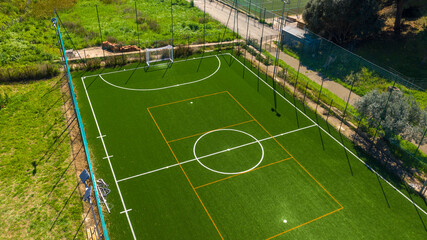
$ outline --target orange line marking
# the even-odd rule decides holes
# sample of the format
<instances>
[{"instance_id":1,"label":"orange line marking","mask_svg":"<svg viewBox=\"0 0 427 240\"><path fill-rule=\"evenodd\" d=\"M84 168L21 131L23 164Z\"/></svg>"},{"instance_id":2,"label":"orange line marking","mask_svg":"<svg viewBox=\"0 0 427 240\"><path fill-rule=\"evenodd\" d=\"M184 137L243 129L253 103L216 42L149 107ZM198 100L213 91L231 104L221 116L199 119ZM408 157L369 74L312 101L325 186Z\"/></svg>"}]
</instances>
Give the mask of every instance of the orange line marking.
<instances>
[{"instance_id":1,"label":"orange line marking","mask_svg":"<svg viewBox=\"0 0 427 240\"><path fill-rule=\"evenodd\" d=\"M287 160L293 159L293 157L289 157L289 158L284 159L268 164L251 170L243 173L241 173L224 178L217 180L206 184L200 185L202 186L195 187L195 189L201 188L218 182L235 177L241 175L251 172L256 170L261 169L265 167L273 165Z\"/></svg>"},{"instance_id":2,"label":"orange line marking","mask_svg":"<svg viewBox=\"0 0 427 240\"><path fill-rule=\"evenodd\" d=\"M175 159L179 165L181 169L188 181L194 192L202 205L204 209L214 226L221 238L222 240L223 238L219 230L208 211L202 201L193 185L190 180L179 161L176 156L171 147L167 141L165 137L157 123L149 109L148 107L147 109L148 111L158 129L162 136L164 140L168 146Z\"/></svg>"},{"instance_id":3,"label":"orange line marking","mask_svg":"<svg viewBox=\"0 0 427 240\"><path fill-rule=\"evenodd\" d=\"M269 136L275 140L277 144L289 154L302 168L306 173L322 187L322 189L324 189L330 197L342 207L342 206L327 190L311 175L289 152L288 150L284 148L282 144L272 135L258 122L259 121L255 119L240 103L227 91L228 94L244 109L248 115L252 117L259 125L262 128L266 131Z\"/></svg>"},{"instance_id":4,"label":"orange line marking","mask_svg":"<svg viewBox=\"0 0 427 240\"><path fill-rule=\"evenodd\" d=\"M316 218L304 223L292 228L287 230L283 232L268 238L266 239L268 240L276 237L281 235L298 228L307 224L313 222L322 218L329 215L334 213L343 209L343 207L340 208L328 213Z\"/></svg>"},{"instance_id":5,"label":"orange line marking","mask_svg":"<svg viewBox=\"0 0 427 240\"><path fill-rule=\"evenodd\" d=\"M177 101L163 104L158 105L146 108L148 109L155 108L159 107L173 104L186 101L194 99L202 98L204 97L211 96L219 94L225 93L228 91L221 91L223 92L219 92L205 95L200 96L187 99Z\"/></svg>"},{"instance_id":6,"label":"orange line marking","mask_svg":"<svg viewBox=\"0 0 427 240\"><path fill-rule=\"evenodd\" d=\"M221 91L223 92L214 93L187 99L159 105L147 108L148 111L163 138L180 167L204 209L214 226L221 238L224 239L221 234L219 230L208 211L197 192L196 189L203 187L228 179L262 168L284 161L291 159L294 159L303 170L324 190L340 207L340 208L304 223L268 238L271 239L310 223L341 210L344 208L314 177L314 176L309 173L289 152L277 139L266 130L264 126L259 123L257 119L255 119L243 105L239 102L227 91ZM203 134L201 133L179 139L172 140L168 142L154 118L152 114L149 109L181 102L204 97L220 94L227 93L246 112L253 120L248 121L233 125L225 127L225 128L241 124L252 121L255 121L270 137L274 139L279 146L291 157L272 163L266 165L252 170L244 173L238 174L221 179L199 186L195 188L187 175L169 144L169 142L176 141L198 135Z\"/></svg>"},{"instance_id":7,"label":"orange line marking","mask_svg":"<svg viewBox=\"0 0 427 240\"><path fill-rule=\"evenodd\" d=\"M287 149L285 149L281 143L272 135L255 119L249 112L248 110L244 108L242 104L239 102L227 91L228 94L244 109L246 113L254 119L259 125L262 128L275 140L277 144L289 154L307 174L324 190L340 207L340 208L332 212L307 222L296 227L279 234L280 235L296 228L304 225L319 219L330 214L331 214L344 208L325 188L322 184L315 179L313 175L312 175L299 163L297 159L292 156ZM276 236L269 238L270 239L274 237Z\"/></svg>"},{"instance_id":8,"label":"orange line marking","mask_svg":"<svg viewBox=\"0 0 427 240\"><path fill-rule=\"evenodd\" d=\"M294 159L307 174L318 183L318 184L332 199L342 208L344 207L328 192L323 186L323 185L318 182L304 167L294 158Z\"/></svg>"},{"instance_id":9,"label":"orange line marking","mask_svg":"<svg viewBox=\"0 0 427 240\"><path fill-rule=\"evenodd\" d=\"M250 120L239 123L227 126L212 130L200 133L195 134L190 136L183 137L181 138L168 141L168 143L169 143L181 140L188 138L189 138L200 135L205 134L205 133L221 129L223 129L231 127L236 126L247 123L255 121L252 119Z\"/></svg>"}]
</instances>

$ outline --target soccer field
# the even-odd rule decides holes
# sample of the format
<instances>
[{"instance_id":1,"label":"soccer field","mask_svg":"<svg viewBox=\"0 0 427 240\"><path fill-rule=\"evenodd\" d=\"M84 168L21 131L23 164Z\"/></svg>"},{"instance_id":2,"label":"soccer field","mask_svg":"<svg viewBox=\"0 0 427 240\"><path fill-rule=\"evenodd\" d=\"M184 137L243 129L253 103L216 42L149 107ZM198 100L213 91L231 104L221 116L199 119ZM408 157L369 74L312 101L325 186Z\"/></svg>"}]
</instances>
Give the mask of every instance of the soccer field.
<instances>
[{"instance_id":1,"label":"soccer field","mask_svg":"<svg viewBox=\"0 0 427 240\"><path fill-rule=\"evenodd\" d=\"M159 64L148 67L136 65L90 73L75 73L73 78L78 95L78 100L97 178L101 178L110 185L111 192L107 199L112 213L105 215L110 239L374 239L423 239L427 238L425 201L403 189L394 188L362 163L370 161L349 141L344 138L344 148L337 132L320 118L316 121L313 112L299 103L294 107L292 98L279 88L276 94L277 114L271 110L274 106L274 92L271 86L272 80L228 53L176 60L171 64Z\"/></svg>"}]
</instances>

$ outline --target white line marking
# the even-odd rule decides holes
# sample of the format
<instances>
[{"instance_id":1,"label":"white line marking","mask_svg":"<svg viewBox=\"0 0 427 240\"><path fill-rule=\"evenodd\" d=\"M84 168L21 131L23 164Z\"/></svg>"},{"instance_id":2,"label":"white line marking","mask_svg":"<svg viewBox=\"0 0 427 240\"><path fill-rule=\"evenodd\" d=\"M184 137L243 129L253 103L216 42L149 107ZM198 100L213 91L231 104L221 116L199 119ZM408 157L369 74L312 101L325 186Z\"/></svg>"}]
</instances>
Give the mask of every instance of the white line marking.
<instances>
[{"instance_id":1,"label":"white line marking","mask_svg":"<svg viewBox=\"0 0 427 240\"><path fill-rule=\"evenodd\" d=\"M129 209L125 210L119 213L121 214L126 213L132 210L133 209Z\"/></svg>"},{"instance_id":2,"label":"white line marking","mask_svg":"<svg viewBox=\"0 0 427 240\"><path fill-rule=\"evenodd\" d=\"M123 209L127 209L122 196L119 185L118 185L116 177L112 166L108 152L104 141L102 137L101 139L105 153L107 157L112 174L118 191L123 207ZM96 125L100 136L102 136L102 134L95 114L90 99L84 80L82 78L82 81L86 94ZM136 237L130 220L127 210L126 212L126 216L134 239L136 240Z\"/></svg>"},{"instance_id":3,"label":"white line marking","mask_svg":"<svg viewBox=\"0 0 427 240\"><path fill-rule=\"evenodd\" d=\"M129 177L118 180L116 181L119 182L123 181L142 176L156 172L167 169L172 167L179 166L178 162L174 164L157 169L146 172ZM258 141L255 141L251 142L234 147L225 149L225 150L220 151L206 155L198 157L200 159L201 159L212 156L232 150L247 146L253 144L258 143ZM297 129L287 132L276 135L272 137L269 137L259 140L259 142L262 142L267 140L285 135L316 126L317 125L311 125L301 128ZM181 165L187 163L192 162L198 160L195 158L193 159L187 160L183 162L180 162Z\"/></svg>"},{"instance_id":4,"label":"white line marking","mask_svg":"<svg viewBox=\"0 0 427 240\"><path fill-rule=\"evenodd\" d=\"M85 78L92 77L96 77L98 76L112 74L121 72L126 71L128 71L140 69L149 68L149 66L142 66L144 67L139 67L127 69L123 69L123 70L109 72L105 73L90 75L84 76L83 79ZM198 59L205 58L215 57L217 55L211 55L209 56L205 56L189 59L190 60L194 60ZM188 61L184 59L182 60L178 60L173 63L176 63ZM163 64L158 64L155 66L162 65L167 65L170 63L161 63Z\"/></svg>"},{"instance_id":5,"label":"white line marking","mask_svg":"<svg viewBox=\"0 0 427 240\"><path fill-rule=\"evenodd\" d=\"M96 137L98 138L103 138L107 136L105 135L101 135L101 136Z\"/></svg>"},{"instance_id":6,"label":"white line marking","mask_svg":"<svg viewBox=\"0 0 427 240\"><path fill-rule=\"evenodd\" d=\"M129 88L119 86L111 83L106 80L100 75L99 76L104 82L114 87L125 90L134 91L153 91L165 89L182 86L195 83L206 80L207 79L211 77L218 72L221 66L221 62L219 58L215 55L218 61L218 67L213 73L206 77L194 81L178 84L168 86L164 87L154 88L148 89L150 88L145 89Z\"/></svg>"},{"instance_id":7,"label":"white line marking","mask_svg":"<svg viewBox=\"0 0 427 240\"><path fill-rule=\"evenodd\" d=\"M194 144L193 149L193 153L195 158L199 163L201 165L205 168L213 172L221 174L232 175L241 174L252 170L256 168L263 161L264 157L264 149L260 141L250 134L246 132L239 130L227 128L223 129L218 129L210 131L206 133L205 133L198 138ZM260 146L262 154L260 159L256 165L249 169L244 171L236 172L226 172L220 171L210 168L202 163L196 153L196 148L198 141L207 135L214 132L218 132L219 131L233 131L241 133L246 135L250 137L255 140L256 143ZM229 148L224 151L229 151L233 148Z\"/></svg>"},{"instance_id":8,"label":"white line marking","mask_svg":"<svg viewBox=\"0 0 427 240\"><path fill-rule=\"evenodd\" d=\"M108 157L108 159L113 157L113 155L108 156L102 158L104 159L107 159Z\"/></svg>"},{"instance_id":9,"label":"white line marking","mask_svg":"<svg viewBox=\"0 0 427 240\"><path fill-rule=\"evenodd\" d=\"M258 76L251 70L232 55L228 53L224 53L231 56L249 71L259 79L266 85L274 91L282 98L313 123L318 127L325 133L335 141L347 151L351 154L363 164L370 170L382 179L395 190L398 192L411 203L417 208L425 214L427 215L427 212L425 211L420 207L413 201L405 195L393 185L382 176L373 169L355 154L351 151L338 140L335 138L324 129L318 125L315 121L310 118L303 112L273 88L261 78Z\"/></svg>"}]
</instances>

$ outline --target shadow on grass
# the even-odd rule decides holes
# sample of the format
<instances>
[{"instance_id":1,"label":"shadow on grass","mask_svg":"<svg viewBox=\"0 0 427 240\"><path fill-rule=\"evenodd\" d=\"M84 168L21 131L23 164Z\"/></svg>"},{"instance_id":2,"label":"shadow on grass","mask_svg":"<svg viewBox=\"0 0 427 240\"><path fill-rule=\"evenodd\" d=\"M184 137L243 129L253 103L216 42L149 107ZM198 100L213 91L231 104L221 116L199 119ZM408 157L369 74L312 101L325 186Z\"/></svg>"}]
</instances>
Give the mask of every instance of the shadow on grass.
<instances>
[{"instance_id":1,"label":"shadow on grass","mask_svg":"<svg viewBox=\"0 0 427 240\"><path fill-rule=\"evenodd\" d=\"M50 196L53 192L59 183L62 179L65 174L68 170L69 168L75 160L76 158L80 153L83 148L83 145L81 145L81 146L73 158L70 162L67 167L62 173L57 181L53 186L51 190L47 196L49 198Z\"/></svg>"},{"instance_id":2,"label":"shadow on grass","mask_svg":"<svg viewBox=\"0 0 427 240\"><path fill-rule=\"evenodd\" d=\"M56 218L51 226L50 231L52 231L52 229L53 229L55 225L65 208L68 204L69 201L76 191L76 190L78 187L80 183L81 182L77 183L77 184L74 189L70 195L64 203L63 207L62 208L58 214Z\"/></svg>"}]
</instances>

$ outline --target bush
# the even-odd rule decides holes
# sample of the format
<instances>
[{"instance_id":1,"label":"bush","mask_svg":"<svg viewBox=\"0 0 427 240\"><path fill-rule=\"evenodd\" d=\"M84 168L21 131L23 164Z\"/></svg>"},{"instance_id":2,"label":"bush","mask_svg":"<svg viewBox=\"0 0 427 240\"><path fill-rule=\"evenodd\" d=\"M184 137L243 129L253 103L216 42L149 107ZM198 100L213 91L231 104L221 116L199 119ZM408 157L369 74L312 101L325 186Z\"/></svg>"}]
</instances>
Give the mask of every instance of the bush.
<instances>
[{"instance_id":1,"label":"bush","mask_svg":"<svg viewBox=\"0 0 427 240\"><path fill-rule=\"evenodd\" d=\"M0 82L15 82L32 80L36 80L53 77L59 74L59 70L57 66L52 64L38 64L34 65L28 66L23 66L4 68L0 68Z\"/></svg>"},{"instance_id":2,"label":"bush","mask_svg":"<svg viewBox=\"0 0 427 240\"><path fill-rule=\"evenodd\" d=\"M142 24L148 21L149 19L149 18L146 14L143 16L139 16L136 21L137 24Z\"/></svg>"},{"instance_id":3,"label":"bush","mask_svg":"<svg viewBox=\"0 0 427 240\"><path fill-rule=\"evenodd\" d=\"M189 7L192 8L194 7L194 0L191 0L189 4Z\"/></svg>"},{"instance_id":4,"label":"bush","mask_svg":"<svg viewBox=\"0 0 427 240\"><path fill-rule=\"evenodd\" d=\"M108 36L107 39L108 42L113 43L117 43L118 42L116 38L112 36Z\"/></svg>"},{"instance_id":5,"label":"bush","mask_svg":"<svg viewBox=\"0 0 427 240\"><path fill-rule=\"evenodd\" d=\"M192 55L193 54L193 50L191 48L187 47L184 45L179 45L174 51L174 56L177 58L187 57Z\"/></svg>"},{"instance_id":6,"label":"bush","mask_svg":"<svg viewBox=\"0 0 427 240\"><path fill-rule=\"evenodd\" d=\"M123 66L127 64L127 56L125 55L120 55L122 56L118 56L108 57L105 62L105 67L110 67Z\"/></svg>"},{"instance_id":7,"label":"bush","mask_svg":"<svg viewBox=\"0 0 427 240\"><path fill-rule=\"evenodd\" d=\"M101 66L101 60L97 58L92 58L94 59L89 59L86 63L85 70L95 70L100 68Z\"/></svg>"},{"instance_id":8,"label":"bush","mask_svg":"<svg viewBox=\"0 0 427 240\"><path fill-rule=\"evenodd\" d=\"M4 93L4 95L0 93L0 110L5 107L10 100L9 95L8 97L7 93Z\"/></svg>"},{"instance_id":9,"label":"bush","mask_svg":"<svg viewBox=\"0 0 427 240\"><path fill-rule=\"evenodd\" d=\"M148 21L147 19L147 24L149 29L154 32L159 33L160 33L161 29L161 28L157 21L155 20L153 20L149 19Z\"/></svg>"},{"instance_id":10,"label":"bush","mask_svg":"<svg viewBox=\"0 0 427 240\"><path fill-rule=\"evenodd\" d=\"M192 31L197 31L199 29L199 25L195 23L189 23L188 26Z\"/></svg>"}]
</instances>

